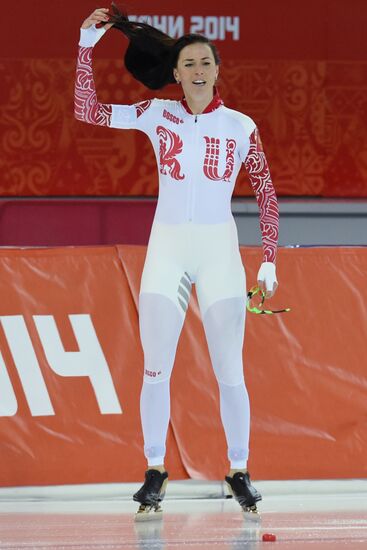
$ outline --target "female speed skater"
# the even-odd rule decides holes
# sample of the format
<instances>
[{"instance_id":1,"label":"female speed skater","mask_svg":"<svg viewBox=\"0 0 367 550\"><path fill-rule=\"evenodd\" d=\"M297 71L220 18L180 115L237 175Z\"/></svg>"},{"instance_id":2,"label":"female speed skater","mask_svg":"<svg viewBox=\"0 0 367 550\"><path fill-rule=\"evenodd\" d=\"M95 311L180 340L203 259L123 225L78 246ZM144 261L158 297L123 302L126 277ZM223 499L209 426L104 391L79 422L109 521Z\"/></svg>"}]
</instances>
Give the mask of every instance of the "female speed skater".
<instances>
[{"instance_id":1,"label":"female speed skater","mask_svg":"<svg viewBox=\"0 0 367 550\"><path fill-rule=\"evenodd\" d=\"M221 418L226 438L230 470L225 479L231 492L245 511L255 513L261 496L251 483L247 467L249 447L250 407L244 379L242 356L245 323L246 283L244 267L240 256L237 231L231 211L231 198L240 166L244 164L258 202L263 249L263 260L257 276L259 286L271 297L277 288L275 263L278 237L278 204L257 126L251 118L224 105L216 85L220 61L216 47L203 35L190 34L174 39L145 23L132 22L112 4L112 9L98 8L82 23L79 45L75 92L75 117L87 123L122 129L138 129L148 135L153 146L159 170L159 196L142 276L139 300L139 327L144 356L144 374L140 402L141 418L147 467L144 484L132 498L141 504L135 518L159 517L168 477L164 464L167 432L170 415L170 381L177 345L189 303L191 287L195 284L211 360L219 388ZM98 102L93 78L92 61L93 47L112 26L123 32L130 42L125 55L125 66L132 75L150 89L160 89L171 82L182 86L183 97L180 101L153 99L130 105L102 104Z\"/></svg>"}]
</instances>

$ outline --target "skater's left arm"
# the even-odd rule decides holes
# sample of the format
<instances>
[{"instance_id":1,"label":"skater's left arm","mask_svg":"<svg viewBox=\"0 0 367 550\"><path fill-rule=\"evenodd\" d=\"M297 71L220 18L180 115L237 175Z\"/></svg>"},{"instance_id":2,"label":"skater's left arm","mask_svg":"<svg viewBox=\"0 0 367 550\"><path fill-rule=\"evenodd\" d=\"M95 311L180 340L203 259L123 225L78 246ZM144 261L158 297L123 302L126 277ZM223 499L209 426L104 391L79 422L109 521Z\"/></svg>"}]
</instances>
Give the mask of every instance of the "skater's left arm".
<instances>
[{"instance_id":1,"label":"skater's left arm","mask_svg":"<svg viewBox=\"0 0 367 550\"><path fill-rule=\"evenodd\" d=\"M276 270L275 266L278 240L279 222L279 214L278 203L265 154L262 145L258 129L256 126L249 138L250 144L249 150L244 162L259 207L260 219L260 228L262 236L263 250L263 260L257 278L259 287L266 292L266 297L271 297L275 292L278 285L276 275Z\"/></svg>"}]
</instances>

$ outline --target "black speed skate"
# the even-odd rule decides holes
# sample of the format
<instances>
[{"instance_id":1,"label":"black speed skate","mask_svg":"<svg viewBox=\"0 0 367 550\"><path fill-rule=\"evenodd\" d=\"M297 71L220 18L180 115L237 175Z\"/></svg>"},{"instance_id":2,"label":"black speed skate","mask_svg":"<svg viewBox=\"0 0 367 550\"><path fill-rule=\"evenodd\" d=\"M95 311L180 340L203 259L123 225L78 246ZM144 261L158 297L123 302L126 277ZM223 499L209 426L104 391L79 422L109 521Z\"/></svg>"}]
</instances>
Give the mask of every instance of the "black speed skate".
<instances>
[{"instance_id":1,"label":"black speed skate","mask_svg":"<svg viewBox=\"0 0 367 550\"><path fill-rule=\"evenodd\" d=\"M256 503L262 499L262 497L252 485L250 479L249 473L237 472L232 477L228 476L224 477L230 492L239 503L244 512L248 512L252 514L258 514Z\"/></svg>"},{"instance_id":2,"label":"black speed skate","mask_svg":"<svg viewBox=\"0 0 367 550\"><path fill-rule=\"evenodd\" d=\"M155 519L162 517L162 510L160 503L163 499L165 495L165 490L168 479L168 473L166 472L162 473L154 469L148 469L145 473L145 481L143 485L133 496L133 500L139 502L140 506L135 516L135 521Z\"/></svg>"}]
</instances>

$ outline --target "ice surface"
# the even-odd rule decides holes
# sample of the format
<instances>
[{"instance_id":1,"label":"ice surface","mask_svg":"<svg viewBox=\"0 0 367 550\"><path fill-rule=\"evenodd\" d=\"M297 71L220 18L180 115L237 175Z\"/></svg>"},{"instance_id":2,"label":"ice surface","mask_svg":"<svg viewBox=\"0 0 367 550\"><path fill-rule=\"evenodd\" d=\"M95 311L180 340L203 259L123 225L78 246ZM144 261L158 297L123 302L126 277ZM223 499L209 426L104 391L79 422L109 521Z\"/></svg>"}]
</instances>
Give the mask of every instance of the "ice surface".
<instances>
[{"instance_id":1,"label":"ice surface","mask_svg":"<svg viewBox=\"0 0 367 550\"><path fill-rule=\"evenodd\" d=\"M135 488L133 484L109 486L0 489L0 549L64 549L73 550L162 549L166 550L183 548L198 549L212 548L216 550L301 549L367 549L367 482L360 480L318 482L253 482L263 494L264 500L258 505L262 516L258 521L245 518L238 504L232 499L224 498L222 485L184 483L180 485L172 482L163 505L164 515L162 520L138 523L134 522L134 515L138 505L130 499ZM263 533L273 533L278 538L276 542L262 542ZM206 498L210 493L213 498Z\"/></svg>"}]
</instances>

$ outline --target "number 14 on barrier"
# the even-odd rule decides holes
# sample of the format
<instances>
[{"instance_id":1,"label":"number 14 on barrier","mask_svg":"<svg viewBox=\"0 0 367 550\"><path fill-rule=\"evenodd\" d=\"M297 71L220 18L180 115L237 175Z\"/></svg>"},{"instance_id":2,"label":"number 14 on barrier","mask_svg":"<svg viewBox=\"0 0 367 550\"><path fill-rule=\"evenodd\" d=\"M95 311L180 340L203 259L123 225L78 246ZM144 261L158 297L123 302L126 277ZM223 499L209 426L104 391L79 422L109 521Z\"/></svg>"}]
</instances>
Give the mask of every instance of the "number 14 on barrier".
<instances>
[{"instance_id":1,"label":"number 14 on barrier","mask_svg":"<svg viewBox=\"0 0 367 550\"><path fill-rule=\"evenodd\" d=\"M65 352L53 315L34 315L33 319L49 366L53 372L62 377L87 377L93 389L101 414L121 414L122 411L107 362L95 331L90 314L68 315L80 350L76 352ZM13 316L1 316L0 321L16 367L32 416L51 416L55 414L51 399L40 368L36 353L23 316L18 314ZM0 416L7 417L16 415L18 408L18 403L1 351L0 354Z\"/></svg>"}]
</instances>

